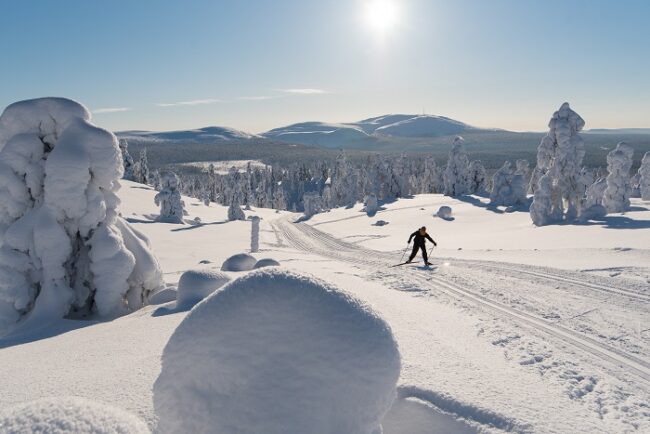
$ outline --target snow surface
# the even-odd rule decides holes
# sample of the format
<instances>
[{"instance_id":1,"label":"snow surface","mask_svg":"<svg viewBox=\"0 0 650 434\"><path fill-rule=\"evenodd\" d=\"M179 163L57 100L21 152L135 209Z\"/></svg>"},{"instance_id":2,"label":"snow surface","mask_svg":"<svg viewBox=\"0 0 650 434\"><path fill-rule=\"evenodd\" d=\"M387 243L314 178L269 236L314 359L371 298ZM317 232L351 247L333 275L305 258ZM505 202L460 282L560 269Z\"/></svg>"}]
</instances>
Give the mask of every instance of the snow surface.
<instances>
[{"instance_id":1,"label":"snow surface","mask_svg":"<svg viewBox=\"0 0 650 434\"><path fill-rule=\"evenodd\" d=\"M25 403L0 411L0 432L15 434L43 433L50 434L141 434L150 433L146 424L134 416L118 408L76 397L69 397L65 398L45 398Z\"/></svg>"},{"instance_id":2,"label":"snow surface","mask_svg":"<svg viewBox=\"0 0 650 434\"><path fill-rule=\"evenodd\" d=\"M379 434L381 419L391 406L400 369L399 352L388 325L367 306L326 282L285 270L274 269L254 272L234 281L193 309L173 334L163 353L162 371L154 386L154 400L160 431L166 433L204 432L225 433L332 433Z\"/></svg>"},{"instance_id":3,"label":"snow surface","mask_svg":"<svg viewBox=\"0 0 650 434\"><path fill-rule=\"evenodd\" d=\"M473 195L455 199L438 195L420 195L386 204L373 219L362 212L363 204L316 215L307 223L291 224L301 215L255 208L248 214L261 216L260 255L280 261L283 268L311 273L371 305L389 323L401 351L402 369L398 383L398 399L384 419L384 433L415 434L439 415L447 418L444 432L462 432L467 425L481 432L542 432L603 433L648 432L650 391L642 362L650 359L648 333L650 265L650 201L632 199L628 213L608 215L604 220L581 225L533 226L526 211L508 213L490 208L487 199ZM158 306L150 306L110 322L62 320L38 334L10 340L0 339L0 408L49 396L76 395L122 408L145 420L152 430L156 425L151 388L160 371L160 358L165 344L187 312L157 314ZM199 200L184 197L190 220L199 217L204 223L179 227L154 222L159 209L153 203L154 190L126 181L119 193L123 218L148 237L164 271L165 284L175 287L181 274L190 269L218 270L225 259L250 247L250 222L227 222L227 207L203 205ZM440 246L434 250L432 270L423 270L416 266L389 268L401 256L405 237L423 223ZM452 206L456 220L452 223L432 216L441 205ZM392 222L387 227L372 226L379 219Z\"/></svg>"},{"instance_id":4,"label":"snow surface","mask_svg":"<svg viewBox=\"0 0 650 434\"><path fill-rule=\"evenodd\" d=\"M231 277L222 272L210 270L188 270L182 274L179 280L177 292L177 307L190 307L199 302L230 281Z\"/></svg>"}]
</instances>

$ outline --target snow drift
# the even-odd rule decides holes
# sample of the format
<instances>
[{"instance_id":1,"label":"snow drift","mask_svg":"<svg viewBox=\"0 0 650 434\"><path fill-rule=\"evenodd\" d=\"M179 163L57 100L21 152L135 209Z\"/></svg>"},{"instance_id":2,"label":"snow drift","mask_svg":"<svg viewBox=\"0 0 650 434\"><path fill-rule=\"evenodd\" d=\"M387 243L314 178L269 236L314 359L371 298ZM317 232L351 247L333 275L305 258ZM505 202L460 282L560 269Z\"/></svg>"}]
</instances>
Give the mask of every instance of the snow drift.
<instances>
[{"instance_id":1,"label":"snow drift","mask_svg":"<svg viewBox=\"0 0 650 434\"><path fill-rule=\"evenodd\" d=\"M248 271L253 269L257 261L254 257L250 255L245 253L240 253L242 254L237 254L230 257L222 264L221 271L232 271L230 272Z\"/></svg>"},{"instance_id":2,"label":"snow drift","mask_svg":"<svg viewBox=\"0 0 650 434\"><path fill-rule=\"evenodd\" d=\"M269 269L256 271L232 282L195 307L176 329L163 352L161 373L154 386L154 403L159 422L158 429L164 433L202 432L251 434L318 433L380 433L380 420L391 406L400 369L400 356L389 326L367 306L323 281L284 270Z\"/></svg>"},{"instance_id":3,"label":"snow drift","mask_svg":"<svg viewBox=\"0 0 650 434\"><path fill-rule=\"evenodd\" d=\"M140 434L151 433L145 423L134 416L118 408L76 397L68 397L64 398L47 398L25 403L12 407L0 412L0 433L26 434L35 432L53 434Z\"/></svg>"},{"instance_id":4,"label":"snow drift","mask_svg":"<svg viewBox=\"0 0 650 434\"><path fill-rule=\"evenodd\" d=\"M264 258L258 261L257 261L255 265L254 264L254 269L257 269L267 267L275 267L280 266L279 262L271 258Z\"/></svg>"},{"instance_id":5,"label":"snow drift","mask_svg":"<svg viewBox=\"0 0 650 434\"><path fill-rule=\"evenodd\" d=\"M178 285L177 296L177 306L189 307L194 305L208 296L217 289L221 287L231 280L229 276L221 272L209 270L190 270L183 273L180 278Z\"/></svg>"},{"instance_id":6,"label":"snow drift","mask_svg":"<svg viewBox=\"0 0 650 434\"><path fill-rule=\"evenodd\" d=\"M143 306L151 292L162 287L162 273L145 237L132 229L118 215L119 200L116 194L122 174L122 157L116 137L111 133L91 124L88 110L76 102L61 98L44 98L18 102L7 107L0 117L0 252L0 330L26 317L35 323L68 315L79 317L94 313L104 316L120 315Z\"/></svg>"}]
</instances>

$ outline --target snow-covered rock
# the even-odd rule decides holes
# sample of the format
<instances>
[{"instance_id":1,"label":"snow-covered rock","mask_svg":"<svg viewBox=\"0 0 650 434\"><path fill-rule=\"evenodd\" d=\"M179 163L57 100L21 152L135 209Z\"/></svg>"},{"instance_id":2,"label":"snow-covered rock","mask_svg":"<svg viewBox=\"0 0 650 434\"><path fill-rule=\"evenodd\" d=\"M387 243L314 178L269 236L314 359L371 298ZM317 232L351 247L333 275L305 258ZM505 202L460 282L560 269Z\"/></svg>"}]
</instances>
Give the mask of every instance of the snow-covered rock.
<instances>
[{"instance_id":1,"label":"snow-covered rock","mask_svg":"<svg viewBox=\"0 0 650 434\"><path fill-rule=\"evenodd\" d=\"M182 274L178 282L177 297L177 305L183 307L192 306L207 297L217 289L223 286L231 280L230 276L218 271L208 270L188 270Z\"/></svg>"},{"instance_id":2,"label":"snow-covered rock","mask_svg":"<svg viewBox=\"0 0 650 434\"><path fill-rule=\"evenodd\" d=\"M174 172L165 172L161 178L161 191L155 196L154 200L156 205L160 206L160 213L157 221L168 223L182 224L185 210L185 205L181 198L181 195L179 189L179 178Z\"/></svg>"},{"instance_id":3,"label":"snow-covered rock","mask_svg":"<svg viewBox=\"0 0 650 434\"><path fill-rule=\"evenodd\" d=\"M123 410L104 404L77 397L65 397L61 398L45 398L17 405L0 411L0 433L21 434L38 433L49 434L145 434L150 432L146 424L133 415Z\"/></svg>"},{"instance_id":4,"label":"snow-covered rock","mask_svg":"<svg viewBox=\"0 0 650 434\"><path fill-rule=\"evenodd\" d=\"M630 172L634 150L630 145L624 142L620 142L607 156L608 170L609 174L606 179L607 187L604 192L602 204L609 213L618 212L623 212L629 209L630 205Z\"/></svg>"},{"instance_id":5,"label":"snow-covered rock","mask_svg":"<svg viewBox=\"0 0 650 434\"><path fill-rule=\"evenodd\" d=\"M81 104L62 98L44 98L18 102L7 107L0 118L0 238L3 242L0 252L0 329L24 318L35 324L66 316L84 316L94 313L104 316L113 316L127 313L145 305L151 292L162 287L162 271L146 240L118 216L119 199L116 195L122 175L122 157L116 137L112 133L90 124L90 113Z\"/></svg>"},{"instance_id":6,"label":"snow-covered rock","mask_svg":"<svg viewBox=\"0 0 650 434\"><path fill-rule=\"evenodd\" d=\"M254 269L257 269L267 267L273 267L280 266L279 262L271 258L264 258L257 261L254 266Z\"/></svg>"},{"instance_id":7,"label":"snow-covered rock","mask_svg":"<svg viewBox=\"0 0 650 434\"><path fill-rule=\"evenodd\" d=\"M281 269L268 269L254 272L232 282L194 308L176 329L163 352L161 373L154 386L154 403L159 422L158 430L165 433L209 432L249 434L320 433L345 433L368 434L381 432L380 423L395 397L395 386L400 372L400 356L390 328L371 308L323 281Z\"/></svg>"},{"instance_id":8,"label":"snow-covered rock","mask_svg":"<svg viewBox=\"0 0 650 434\"><path fill-rule=\"evenodd\" d=\"M221 271L231 271L233 272L248 271L253 269L257 261L254 257L250 255L245 253L240 253L242 254L237 254L230 257L222 264Z\"/></svg>"},{"instance_id":9,"label":"snow-covered rock","mask_svg":"<svg viewBox=\"0 0 650 434\"><path fill-rule=\"evenodd\" d=\"M448 220L452 218L452 208L448 206L441 206L438 211L437 210L436 216L443 219Z\"/></svg>"}]
</instances>

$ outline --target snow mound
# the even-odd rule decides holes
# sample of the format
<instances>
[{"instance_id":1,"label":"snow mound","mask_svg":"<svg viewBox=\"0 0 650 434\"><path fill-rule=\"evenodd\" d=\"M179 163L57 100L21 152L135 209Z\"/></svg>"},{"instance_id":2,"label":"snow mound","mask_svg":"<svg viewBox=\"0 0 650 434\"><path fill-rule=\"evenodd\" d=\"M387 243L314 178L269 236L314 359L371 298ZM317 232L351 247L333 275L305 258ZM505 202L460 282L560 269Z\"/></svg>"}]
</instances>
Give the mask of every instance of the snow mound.
<instances>
[{"instance_id":1,"label":"snow mound","mask_svg":"<svg viewBox=\"0 0 650 434\"><path fill-rule=\"evenodd\" d=\"M207 297L217 289L228 283L231 279L229 276L221 272L209 270L190 270L183 273L179 280L177 294L177 304L180 306L192 306Z\"/></svg>"},{"instance_id":2,"label":"snow mound","mask_svg":"<svg viewBox=\"0 0 650 434\"><path fill-rule=\"evenodd\" d=\"M448 206L441 206L438 211L437 210L436 216L443 219L448 220L452 218L452 208Z\"/></svg>"},{"instance_id":3,"label":"snow mound","mask_svg":"<svg viewBox=\"0 0 650 434\"><path fill-rule=\"evenodd\" d=\"M241 254L237 254L230 257L222 264L221 271L232 271L236 272L241 271L248 271L253 269L257 261L254 257L248 254L242 253Z\"/></svg>"},{"instance_id":4,"label":"snow mound","mask_svg":"<svg viewBox=\"0 0 650 434\"><path fill-rule=\"evenodd\" d=\"M145 423L129 413L117 408L76 397L67 397L65 398L47 398L25 403L12 407L0 412L0 432L18 434L38 433L57 434L138 434L151 433Z\"/></svg>"},{"instance_id":5,"label":"snow mound","mask_svg":"<svg viewBox=\"0 0 650 434\"><path fill-rule=\"evenodd\" d=\"M256 262L255 266L254 264L254 269L257 269L267 267L273 267L280 266L279 262L271 258L265 258Z\"/></svg>"},{"instance_id":6,"label":"snow mound","mask_svg":"<svg viewBox=\"0 0 650 434\"><path fill-rule=\"evenodd\" d=\"M253 272L232 282L194 308L177 328L163 352L161 373L154 386L154 403L161 433L203 432L284 434L289 433L344 433L367 434L380 432L380 421L392 404L400 368L400 358L396 342L388 325L367 306L325 282L286 270L268 269Z\"/></svg>"},{"instance_id":7,"label":"snow mound","mask_svg":"<svg viewBox=\"0 0 650 434\"><path fill-rule=\"evenodd\" d=\"M150 296L149 301L150 305L158 305L178 300L177 299L177 290L171 287L167 287L154 293L154 294Z\"/></svg>"}]
</instances>

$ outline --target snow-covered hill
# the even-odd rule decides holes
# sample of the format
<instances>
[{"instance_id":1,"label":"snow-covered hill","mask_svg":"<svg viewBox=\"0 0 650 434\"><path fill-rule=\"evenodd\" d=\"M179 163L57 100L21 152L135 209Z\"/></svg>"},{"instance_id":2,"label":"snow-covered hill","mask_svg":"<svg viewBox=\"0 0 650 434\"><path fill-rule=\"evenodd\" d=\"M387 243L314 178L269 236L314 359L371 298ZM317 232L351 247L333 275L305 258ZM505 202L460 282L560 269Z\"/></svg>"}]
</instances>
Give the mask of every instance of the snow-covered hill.
<instances>
[{"instance_id":1,"label":"snow-covered hill","mask_svg":"<svg viewBox=\"0 0 650 434\"><path fill-rule=\"evenodd\" d=\"M563 225L534 228L527 213L504 213L485 207L480 198L472 196L459 200L437 195L422 195L384 205L374 218L360 212L360 205L317 215L307 222L295 224L296 214L256 208L246 214L262 217L258 258L271 257L284 268L314 275L363 300L389 324L398 343L402 361L397 400L383 421L385 434L496 432L647 432L650 427L647 403L650 399L650 346L646 324L650 308L650 203L634 200L632 212L610 215L603 223L579 226ZM133 413L153 427L155 423L152 387L160 371L163 348L187 312L174 310L173 303L166 306L150 306L107 323L62 320L39 334L16 340L0 341L0 408L43 397L74 395L106 403ZM157 223L152 188L124 181L120 194L124 219L148 236L163 268L166 284L174 286L187 269L219 270L226 257L249 249L251 225L247 221L226 222L227 208L215 205L208 207L186 196L186 225ZM389 268L399 261L411 231L425 224L440 246L434 252L432 269L416 264ZM454 219L444 220L433 216L441 205L451 206ZM388 225L374 225L380 219ZM244 273L230 273L234 279Z\"/></svg>"},{"instance_id":2,"label":"snow-covered hill","mask_svg":"<svg viewBox=\"0 0 650 434\"><path fill-rule=\"evenodd\" d=\"M348 124L338 124L319 122L305 122L274 129L262 134L264 137L292 143L328 147L347 147L371 138L362 128Z\"/></svg>"},{"instance_id":3,"label":"snow-covered hill","mask_svg":"<svg viewBox=\"0 0 650 434\"><path fill-rule=\"evenodd\" d=\"M185 141L202 143L206 142L240 140L245 140L259 137L259 136L231 128L227 127L212 126L203 128L190 130L183 130L162 132L144 131L126 131L115 133L119 138L154 141Z\"/></svg>"}]
</instances>

